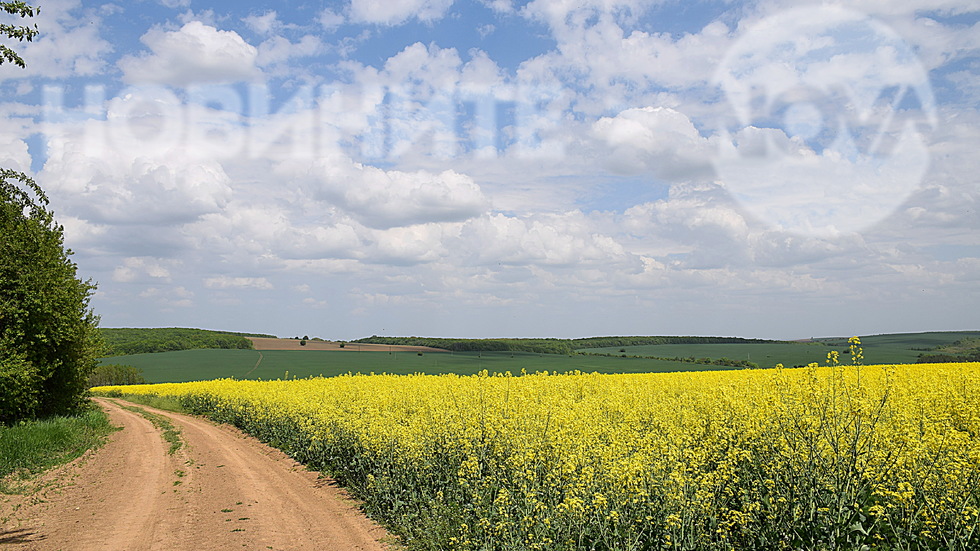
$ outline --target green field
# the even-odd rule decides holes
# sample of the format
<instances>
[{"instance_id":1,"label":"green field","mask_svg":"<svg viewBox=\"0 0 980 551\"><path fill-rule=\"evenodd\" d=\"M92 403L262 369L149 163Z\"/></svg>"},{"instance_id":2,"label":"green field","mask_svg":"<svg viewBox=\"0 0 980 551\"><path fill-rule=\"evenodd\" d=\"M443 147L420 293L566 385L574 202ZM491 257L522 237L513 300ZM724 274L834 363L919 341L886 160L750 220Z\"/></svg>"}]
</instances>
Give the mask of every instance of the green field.
<instances>
[{"instance_id":1,"label":"green field","mask_svg":"<svg viewBox=\"0 0 980 551\"><path fill-rule=\"evenodd\" d=\"M628 356L645 356L747 360L757 363L761 367L772 367L779 362L788 367L816 362L823 365L829 350L847 351L846 337L806 342L674 344L582 349L583 354L569 355L513 352L427 352L421 356L412 352L307 351L273 350L267 351L210 349L118 356L104 359L103 363L126 364L139 368L148 382L181 382L222 378L255 379L277 379L286 377L331 376L347 373L384 373L407 374L422 372L429 374L455 373L466 375L481 371L518 373L525 371L629 373L714 370L731 368L694 363L643 358L621 357L623 348ZM923 351L963 339L980 337L980 332L939 332L861 337L866 364L887 363L913 363ZM842 354L841 363L850 363L848 357Z\"/></svg>"},{"instance_id":2,"label":"green field","mask_svg":"<svg viewBox=\"0 0 980 551\"><path fill-rule=\"evenodd\" d=\"M774 367L778 362L788 367L805 365L814 362L824 365L829 351L836 350L841 353L841 363L849 363L848 357L844 353L848 348L847 338L829 338L806 342L742 343L736 344L672 344L581 349L582 353L599 353L622 354L625 348L626 355L668 357L699 358L747 360L757 363L761 367ZM928 350L963 339L979 337L980 332L930 332L910 334L892 334L861 337L865 364L890 363L915 363L919 355Z\"/></svg>"},{"instance_id":3,"label":"green field","mask_svg":"<svg viewBox=\"0 0 980 551\"><path fill-rule=\"evenodd\" d=\"M779 363L788 366L805 365L812 362L817 362L823 364L829 350L838 349L838 347L830 347L824 344L782 343L771 343L759 344L676 344L610 347L579 350L586 354L623 354L641 356L700 358L746 360L756 363L761 367L772 367Z\"/></svg>"},{"instance_id":4,"label":"green field","mask_svg":"<svg viewBox=\"0 0 980 551\"><path fill-rule=\"evenodd\" d=\"M584 372L629 373L704 370L704 365L644 359L578 355L572 356L511 352L444 352L419 354L412 352L294 351L216 350L190 350L106 358L102 362L132 365L142 370L144 378L150 383L195 381L234 377L240 379L275 379L285 377L287 370L289 377L332 376L348 373L385 373L408 374L419 372L430 374L456 373L466 375L482 371L519 373L523 369L529 372L543 371L560 372L579 370Z\"/></svg>"}]
</instances>

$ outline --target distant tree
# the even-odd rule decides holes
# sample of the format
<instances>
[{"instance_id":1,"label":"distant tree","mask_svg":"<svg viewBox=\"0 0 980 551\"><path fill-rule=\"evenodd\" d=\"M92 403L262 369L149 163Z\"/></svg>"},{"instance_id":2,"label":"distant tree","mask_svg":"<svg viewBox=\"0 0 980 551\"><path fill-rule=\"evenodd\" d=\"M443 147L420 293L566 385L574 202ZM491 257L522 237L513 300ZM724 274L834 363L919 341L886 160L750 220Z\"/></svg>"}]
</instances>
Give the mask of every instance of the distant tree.
<instances>
[{"instance_id":1,"label":"distant tree","mask_svg":"<svg viewBox=\"0 0 980 551\"><path fill-rule=\"evenodd\" d=\"M299 343L302 346L306 346L307 342L307 340L305 339L301 339Z\"/></svg>"},{"instance_id":2,"label":"distant tree","mask_svg":"<svg viewBox=\"0 0 980 551\"><path fill-rule=\"evenodd\" d=\"M96 367L94 371L89 375L87 383L89 388L99 386L142 384L147 383L142 374L142 370L130 365L110 364L104 364Z\"/></svg>"},{"instance_id":3,"label":"distant tree","mask_svg":"<svg viewBox=\"0 0 980 551\"><path fill-rule=\"evenodd\" d=\"M63 227L56 223L43 190L27 174L0 167L0 423L10 423L21 419L44 415L70 413L82 403L88 376L94 368L101 345L97 331L98 319L89 308L89 299L96 285L78 279L76 266L70 259L71 251L64 247ZM31 41L37 33L36 26L0 24L0 40ZM25 18L35 16L38 10L23 2L0 2L0 11ZM24 60L12 49L0 43L0 65L8 61L24 68Z\"/></svg>"}]
</instances>

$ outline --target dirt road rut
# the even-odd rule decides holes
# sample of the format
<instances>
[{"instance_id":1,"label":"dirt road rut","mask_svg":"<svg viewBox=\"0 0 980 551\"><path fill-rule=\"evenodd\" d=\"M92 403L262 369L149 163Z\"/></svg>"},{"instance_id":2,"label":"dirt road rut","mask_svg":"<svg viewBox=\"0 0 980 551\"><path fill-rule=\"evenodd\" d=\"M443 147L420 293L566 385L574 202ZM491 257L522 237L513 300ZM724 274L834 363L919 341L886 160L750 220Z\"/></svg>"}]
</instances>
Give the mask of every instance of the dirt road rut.
<instances>
[{"instance_id":1,"label":"dirt road rut","mask_svg":"<svg viewBox=\"0 0 980 551\"><path fill-rule=\"evenodd\" d=\"M161 438L161 431L140 413L122 408L130 404L112 399L98 399L115 425L122 427L102 449L58 473L54 484L35 497L5 503L0 517L7 519L0 528L0 550L49 550L164 551L187 550L379 550L387 548L380 540L391 540L386 532L363 516L352 501L329 480L321 479L282 453L234 429L198 418L139 406L149 412L166 417L179 430L184 446L174 454L167 453L170 445Z\"/></svg>"}]
</instances>

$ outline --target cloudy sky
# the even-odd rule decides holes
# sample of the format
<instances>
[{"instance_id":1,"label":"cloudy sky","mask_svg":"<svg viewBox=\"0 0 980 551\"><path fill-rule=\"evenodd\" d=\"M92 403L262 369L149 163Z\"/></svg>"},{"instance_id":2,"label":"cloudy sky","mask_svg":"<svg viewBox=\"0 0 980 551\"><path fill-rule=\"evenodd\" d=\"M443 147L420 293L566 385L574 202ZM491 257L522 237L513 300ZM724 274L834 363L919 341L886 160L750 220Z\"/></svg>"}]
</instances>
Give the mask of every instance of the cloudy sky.
<instances>
[{"instance_id":1,"label":"cloudy sky","mask_svg":"<svg viewBox=\"0 0 980 551\"><path fill-rule=\"evenodd\" d=\"M0 65L0 165L27 171L47 190L82 275L99 282L93 305L106 327L180 326L343 339L380 335L576 337L617 334L687 334L782 338L980 328L980 7L968 0L854 1L845 8L788 1L514 0L354 0L293 3L175 0L108 2L44 0L35 42L17 47L29 66Z\"/></svg>"}]
</instances>

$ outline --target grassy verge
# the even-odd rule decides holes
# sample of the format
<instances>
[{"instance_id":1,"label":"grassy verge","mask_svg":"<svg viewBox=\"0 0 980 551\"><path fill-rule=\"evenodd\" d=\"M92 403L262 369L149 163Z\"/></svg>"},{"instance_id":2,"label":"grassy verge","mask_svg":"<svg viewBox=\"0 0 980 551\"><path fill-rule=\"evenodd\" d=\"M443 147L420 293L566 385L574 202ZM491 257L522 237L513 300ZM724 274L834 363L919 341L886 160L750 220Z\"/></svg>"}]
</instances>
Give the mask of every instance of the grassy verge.
<instances>
[{"instance_id":1,"label":"grassy verge","mask_svg":"<svg viewBox=\"0 0 980 551\"><path fill-rule=\"evenodd\" d=\"M119 398L134 403L158 409L179 413L188 413L177 398L166 396L159 396L128 394L118 392L106 393L98 393L97 391L96 396L103 396L111 398ZM127 407L121 405L119 407Z\"/></svg>"},{"instance_id":2,"label":"grassy verge","mask_svg":"<svg viewBox=\"0 0 980 551\"><path fill-rule=\"evenodd\" d=\"M0 426L0 493L10 494L25 491L24 482L47 469L70 461L84 454L87 450L97 448L104 443L108 434L115 430L104 413L99 409L94 407L81 415L69 417L56 417L40 420L23 422L9 427Z\"/></svg>"},{"instance_id":3,"label":"grassy verge","mask_svg":"<svg viewBox=\"0 0 980 551\"><path fill-rule=\"evenodd\" d=\"M152 413L142 408L135 406L129 406L118 404L122 408L139 414L150 421L151 423L162 431L162 436L170 445L168 452L171 455L175 453L183 446L183 442L180 436L180 432L166 417Z\"/></svg>"}]
</instances>

